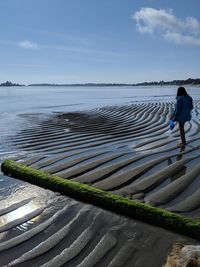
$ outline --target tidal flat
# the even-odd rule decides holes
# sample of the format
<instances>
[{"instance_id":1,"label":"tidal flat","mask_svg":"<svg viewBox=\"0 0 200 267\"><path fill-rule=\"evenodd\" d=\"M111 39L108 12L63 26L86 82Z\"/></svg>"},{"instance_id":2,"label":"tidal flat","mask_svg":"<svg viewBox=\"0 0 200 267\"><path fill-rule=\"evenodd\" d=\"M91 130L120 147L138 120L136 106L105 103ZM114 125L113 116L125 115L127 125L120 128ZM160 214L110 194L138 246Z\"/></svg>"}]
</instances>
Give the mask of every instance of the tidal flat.
<instances>
[{"instance_id":1,"label":"tidal flat","mask_svg":"<svg viewBox=\"0 0 200 267\"><path fill-rule=\"evenodd\" d=\"M34 168L69 179L83 183L148 204L188 216L194 219L199 219L200 213L199 191L200 175L200 169L198 164L200 155L200 131L199 116L200 90L193 88L190 93L194 99L194 107L192 121L186 125L186 133L188 144L184 149L177 147L179 136L178 128L169 129L169 119L175 103L175 89L171 88L127 88L117 88L113 89L105 88L92 89L76 88L74 92L70 89L43 89L42 93L33 87L29 92L14 88L8 92L4 91L4 97L11 95L15 106L11 106L11 110L5 110L2 116L1 153L1 160L11 158ZM162 266L173 244L177 242L185 244L197 244L199 241L169 231L117 215L94 206L78 202L72 199L9 177L1 175L0 241L0 266L28 266L93 266ZM36 106L34 99L40 99ZM48 99L45 103L45 93ZM21 104L26 101L25 107ZM16 105L16 99L20 100Z\"/></svg>"}]
</instances>

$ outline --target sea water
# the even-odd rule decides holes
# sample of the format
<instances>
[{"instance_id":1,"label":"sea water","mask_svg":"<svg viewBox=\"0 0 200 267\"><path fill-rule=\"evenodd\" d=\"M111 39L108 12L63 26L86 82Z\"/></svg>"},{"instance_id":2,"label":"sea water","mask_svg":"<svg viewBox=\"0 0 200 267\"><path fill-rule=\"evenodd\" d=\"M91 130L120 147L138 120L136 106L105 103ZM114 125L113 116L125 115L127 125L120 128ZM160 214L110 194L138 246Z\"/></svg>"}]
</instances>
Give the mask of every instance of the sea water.
<instances>
[{"instance_id":1,"label":"sea water","mask_svg":"<svg viewBox=\"0 0 200 267\"><path fill-rule=\"evenodd\" d=\"M0 136L6 137L7 135L12 134L19 130L23 126L24 128L26 120L24 114L40 114L43 116L56 112L64 112L86 110L110 105L127 104L137 102L150 100L154 101L171 100L175 100L177 87L173 86L136 86L138 87L130 86L107 86L103 87L87 86L61 86L63 87L53 86L49 87L45 86L27 86L23 87L0 87ZM191 95L200 96L200 87L193 86L186 88Z\"/></svg>"}]
</instances>

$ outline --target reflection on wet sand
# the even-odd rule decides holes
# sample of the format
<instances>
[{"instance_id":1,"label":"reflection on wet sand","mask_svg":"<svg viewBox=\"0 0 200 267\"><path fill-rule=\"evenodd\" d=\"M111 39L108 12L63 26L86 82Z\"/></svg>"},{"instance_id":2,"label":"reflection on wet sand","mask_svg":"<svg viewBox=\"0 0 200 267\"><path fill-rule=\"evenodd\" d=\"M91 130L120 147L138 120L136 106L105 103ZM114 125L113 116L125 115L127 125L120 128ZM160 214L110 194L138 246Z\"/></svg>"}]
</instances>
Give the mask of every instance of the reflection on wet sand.
<instances>
[{"instance_id":1,"label":"reflection on wet sand","mask_svg":"<svg viewBox=\"0 0 200 267\"><path fill-rule=\"evenodd\" d=\"M48 212L48 208L51 204L51 198L55 196L55 193L40 188L29 184L24 184L25 186L20 189L13 191L12 186L9 187L8 190L12 190L12 194L9 195L7 191L6 194L9 197L5 197L1 200L0 217L0 240L4 240L6 238L8 231L14 228L20 231L25 231L27 230L40 220L41 215L43 215L47 210Z\"/></svg>"},{"instance_id":2,"label":"reflection on wet sand","mask_svg":"<svg viewBox=\"0 0 200 267\"><path fill-rule=\"evenodd\" d=\"M177 179L186 174L187 168L186 166L183 166L181 170L171 177L171 182L175 181Z\"/></svg>"},{"instance_id":3,"label":"reflection on wet sand","mask_svg":"<svg viewBox=\"0 0 200 267\"><path fill-rule=\"evenodd\" d=\"M184 151L185 151L186 147L185 145L181 147L180 152L179 156L178 154L176 158L177 161L182 159L183 155L183 153L180 153Z\"/></svg>"},{"instance_id":4,"label":"reflection on wet sand","mask_svg":"<svg viewBox=\"0 0 200 267\"><path fill-rule=\"evenodd\" d=\"M177 179L186 174L187 168L188 167L184 165L183 167L182 165L182 169L176 173L176 174L171 177L171 182L175 181ZM184 154L182 153L181 152L184 152L186 147L187 146L182 146L180 150L180 154L179 153L176 157L176 161L180 161L183 157Z\"/></svg>"},{"instance_id":5,"label":"reflection on wet sand","mask_svg":"<svg viewBox=\"0 0 200 267\"><path fill-rule=\"evenodd\" d=\"M6 214L2 216L0 216L0 226L6 224L10 222L18 219L25 216L35 210L40 207L37 202L35 204L34 201L31 201L31 202L21 207L17 208L17 209ZM34 220L35 222L36 218L35 218L31 220ZM25 227L25 224L24 225Z\"/></svg>"}]
</instances>

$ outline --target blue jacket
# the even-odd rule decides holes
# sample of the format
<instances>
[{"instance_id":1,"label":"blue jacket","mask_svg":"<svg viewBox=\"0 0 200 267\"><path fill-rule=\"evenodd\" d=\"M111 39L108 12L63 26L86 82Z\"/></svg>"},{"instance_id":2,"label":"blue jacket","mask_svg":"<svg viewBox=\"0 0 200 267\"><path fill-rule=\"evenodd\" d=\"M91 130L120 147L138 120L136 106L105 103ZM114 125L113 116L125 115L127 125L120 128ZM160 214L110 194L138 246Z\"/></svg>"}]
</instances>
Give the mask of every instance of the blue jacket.
<instances>
[{"instance_id":1,"label":"blue jacket","mask_svg":"<svg viewBox=\"0 0 200 267\"><path fill-rule=\"evenodd\" d=\"M193 101L191 97L189 96L179 96L177 99L175 111L175 115L174 120L178 122L183 122L190 121L191 119L191 111L193 108Z\"/></svg>"}]
</instances>

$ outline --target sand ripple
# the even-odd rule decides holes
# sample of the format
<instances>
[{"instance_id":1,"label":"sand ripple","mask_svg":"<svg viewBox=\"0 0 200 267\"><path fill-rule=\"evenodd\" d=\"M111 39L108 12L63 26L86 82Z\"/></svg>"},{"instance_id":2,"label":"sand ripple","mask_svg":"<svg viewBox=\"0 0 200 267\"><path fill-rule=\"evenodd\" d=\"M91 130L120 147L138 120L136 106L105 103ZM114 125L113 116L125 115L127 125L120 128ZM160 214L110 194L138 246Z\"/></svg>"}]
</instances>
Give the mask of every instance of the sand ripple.
<instances>
[{"instance_id":1,"label":"sand ripple","mask_svg":"<svg viewBox=\"0 0 200 267\"><path fill-rule=\"evenodd\" d=\"M200 144L199 101L195 99L195 107L192 121L186 125L188 145L184 149L178 148L179 134L177 127L172 131L169 130L169 118L174 106L174 102L146 102L123 106L106 107L83 112L73 112L56 115L45 120L34 118L30 125L8 141L14 148L24 152L15 159L35 168L70 179L84 183L135 199L144 202L196 218L200 215L199 187L200 183L200 170L199 166ZM108 266L112 267L123 266L162 266L166 256L166 252L175 241L196 243L193 241L161 229L153 227L115 215L109 212L65 198L49 192L49 200L34 204L41 196L36 194L28 194L17 192L12 196L10 201L0 209L0 260L0 266ZM20 211L26 211L23 216L16 216ZM27 230L18 229L26 224ZM26 198L14 198L17 194Z\"/></svg>"},{"instance_id":2,"label":"sand ripple","mask_svg":"<svg viewBox=\"0 0 200 267\"><path fill-rule=\"evenodd\" d=\"M123 106L106 107L83 112L72 112L56 116L48 120L35 122L36 126L28 128L22 131L14 138L13 143L17 147L26 151L34 151L35 155L25 159L24 163L31 166L65 178L89 184L102 189L111 191L135 199L140 196L137 200L166 208L176 205L176 212L182 212L182 208L178 211L179 203L195 194L200 182L200 172L198 167L193 176L193 169L198 164L200 155L200 125L198 115L199 103L196 99L192 122L186 123L186 132L188 144L184 149L177 146L179 138L179 131L177 125L172 132L169 128L169 119L174 106L174 102L146 102ZM192 213L187 209L188 215L198 217L200 212ZM200 207L194 203L192 206L198 210ZM184 180L184 185L180 186Z\"/></svg>"}]
</instances>

